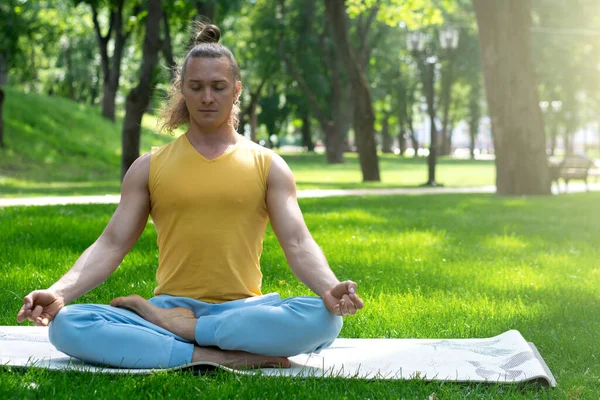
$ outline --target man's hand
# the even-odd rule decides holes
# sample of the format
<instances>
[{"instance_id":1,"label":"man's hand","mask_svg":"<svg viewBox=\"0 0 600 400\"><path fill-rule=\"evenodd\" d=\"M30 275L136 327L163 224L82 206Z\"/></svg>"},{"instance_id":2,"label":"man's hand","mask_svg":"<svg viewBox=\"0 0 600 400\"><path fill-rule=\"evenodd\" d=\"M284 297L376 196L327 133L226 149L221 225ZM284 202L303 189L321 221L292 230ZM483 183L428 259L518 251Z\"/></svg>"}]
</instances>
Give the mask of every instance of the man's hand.
<instances>
[{"instance_id":1,"label":"man's hand","mask_svg":"<svg viewBox=\"0 0 600 400\"><path fill-rule=\"evenodd\" d=\"M356 292L357 290L357 284L352 281L345 281L338 284L332 288L326 291L322 298L327 308L334 314L343 316L354 315L358 310L363 308L364 304L362 300Z\"/></svg>"},{"instance_id":2,"label":"man's hand","mask_svg":"<svg viewBox=\"0 0 600 400\"><path fill-rule=\"evenodd\" d=\"M24 303L17 315L17 321L20 323L26 320L33 321L36 326L48 326L49 323L64 306L64 300L52 291L48 290L38 290L32 292L23 298Z\"/></svg>"}]
</instances>

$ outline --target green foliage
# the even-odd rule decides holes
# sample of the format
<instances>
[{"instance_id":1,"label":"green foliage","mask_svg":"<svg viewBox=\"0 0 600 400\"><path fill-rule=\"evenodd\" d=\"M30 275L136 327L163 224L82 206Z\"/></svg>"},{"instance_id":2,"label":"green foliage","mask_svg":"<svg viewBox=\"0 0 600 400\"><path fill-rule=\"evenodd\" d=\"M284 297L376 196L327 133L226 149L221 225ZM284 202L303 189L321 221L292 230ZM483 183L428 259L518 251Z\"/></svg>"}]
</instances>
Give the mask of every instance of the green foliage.
<instances>
[{"instance_id":1,"label":"green foliage","mask_svg":"<svg viewBox=\"0 0 600 400\"><path fill-rule=\"evenodd\" d=\"M442 9L444 8L450 12L454 9L454 2L445 0L440 4L434 0L388 0L382 2L380 11L378 17L381 22L394 27L402 23L409 29L419 29L425 26L430 26L441 25L444 21ZM358 5L355 9L359 10L361 6L358 0L352 2ZM349 7L349 14L352 14L354 10Z\"/></svg>"},{"instance_id":2,"label":"green foliage","mask_svg":"<svg viewBox=\"0 0 600 400\"><path fill-rule=\"evenodd\" d=\"M0 373L0 398L86 398L93 393L94 398L189 398L191 392L209 398L391 398L424 399L435 393L437 398L537 399L596 398L600 388L600 367L596 359L600 287L598 238L600 234L600 215L595 211L600 198L597 192L549 197L502 198L491 195L463 195L356 197L300 200L307 225L339 278L356 280L367 307L356 316L346 318L341 337L386 338L468 338L493 336L509 329L518 329L528 341L533 341L558 381L557 389L544 390L534 386L462 384L433 382L338 379L296 379L249 377L217 373L204 376L159 373L147 376L108 375L52 372L33 369L21 373L5 367ZM0 324L13 325L24 294L54 282L70 267L80 253L100 234L116 207L112 205L0 208ZM113 297L133 293L152 297L157 260L156 231L150 224L117 271L103 284L78 301L108 303ZM263 292L278 292L284 297L311 294L291 273L273 231L267 230L261 263L264 276Z\"/></svg>"},{"instance_id":3,"label":"green foliage","mask_svg":"<svg viewBox=\"0 0 600 400\"><path fill-rule=\"evenodd\" d=\"M47 26L44 20L45 13L50 7L51 1L28 1L8 0L0 3L0 43L0 59L4 59L9 68L13 68L21 72L27 71L27 67L31 67L30 63L23 65L23 61L27 61L25 54L36 50L28 48L27 41L33 39L44 39L36 43L37 48L46 49L48 41L54 39L55 30Z\"/></svg>"}]
</instances>

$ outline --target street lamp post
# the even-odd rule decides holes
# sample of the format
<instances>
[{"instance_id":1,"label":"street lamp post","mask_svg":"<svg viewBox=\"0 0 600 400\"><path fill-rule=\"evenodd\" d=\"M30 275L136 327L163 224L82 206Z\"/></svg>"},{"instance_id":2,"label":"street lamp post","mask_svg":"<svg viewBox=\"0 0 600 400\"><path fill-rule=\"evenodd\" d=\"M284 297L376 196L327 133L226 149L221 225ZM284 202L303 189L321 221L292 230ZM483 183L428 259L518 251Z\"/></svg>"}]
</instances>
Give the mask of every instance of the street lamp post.
<instances>
[{"instance_id":1,"label":"street lamp post","mask_svg":"<svg viewBox=\"0 0 600 400\"><path fill-rule=\"evenodd\" d=\"M437 155L438 135L435 122L436 111L435 108L435 69L438 58L433 54L433 50L431 46L426 48L425 44L430 41L430 35L424 32L416 30L407 32L406 39L407 49L413 53L413 57L417 60L423 59L424 62L417 62L421 67L421 71L423 78L424 89L427 105L427 111L430 121L430 145L428 159L428 180L423 186L443 186L435 180L435 171L437 160ZM448 27L441 30L439 36L441 48L445 50L454 49L458 46L458 31L456 28Z\"/></svg>"}]
</instances>

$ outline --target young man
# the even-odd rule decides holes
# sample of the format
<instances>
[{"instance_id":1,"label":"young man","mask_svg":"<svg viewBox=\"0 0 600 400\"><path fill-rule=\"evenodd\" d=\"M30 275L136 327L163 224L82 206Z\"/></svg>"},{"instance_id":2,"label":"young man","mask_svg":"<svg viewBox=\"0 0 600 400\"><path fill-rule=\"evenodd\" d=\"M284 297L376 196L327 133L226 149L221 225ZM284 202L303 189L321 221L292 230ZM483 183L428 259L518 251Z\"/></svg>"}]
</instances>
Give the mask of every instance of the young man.
<instances>
[{"instance_id":1,"label":"young man","mask_svg":"<svg viewBox=\"0 0 600 400\"><path fill-rule=\"evenodd\" d=\"M334 341L342 326L341 317L355 313L364 306L352 281L339 282L329 267L322 252L308 231L297 202L295 183L289 167L278 155L251 142L236 133L237 101L241 91L239 67L230 51L218 43L220 33L214 25L207 25L199 31L195 45L187 55L164 116L167 130L188 122L189 130L173 142L137 159L124 177L120 204L103 233L80 257L69 271L47 290L36 290L27 295L17 317L19 323L27 319L42 327L50 324L50 340L59 350L90 363L133 368L164 368L204 361L235 367L289 366L288 356L323 349ZM116 298L108 305L80 304L64 306L108 279L141 235L150 214L158 234L159 263L155 296L148 301L137 295ZM263 295L260 290L262 277L259 262L266 225L269 219L294 274L320 297L281 299L276 293Z\"/></svg>"}]
</instances>

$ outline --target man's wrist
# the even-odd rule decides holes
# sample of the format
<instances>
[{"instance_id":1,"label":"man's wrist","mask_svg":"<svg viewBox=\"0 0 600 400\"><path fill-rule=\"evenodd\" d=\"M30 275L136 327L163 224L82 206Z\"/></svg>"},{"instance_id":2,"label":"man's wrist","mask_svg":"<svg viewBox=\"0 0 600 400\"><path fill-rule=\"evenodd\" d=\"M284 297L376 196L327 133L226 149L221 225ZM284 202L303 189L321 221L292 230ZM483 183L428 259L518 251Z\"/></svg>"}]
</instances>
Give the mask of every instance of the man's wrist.
<instances>
[{"instance_id":1,"label":"man's wrist","mask_svg":"<svg viewBox=\"0 0 600 400\"><path fill-rule=\"evenodd\" d=\"M57 299L61 301L62 301L63 304L66 304L65 294L61 288L58 288L53 285L47 289L47 291L52 292Z\"/></svg>"}]
</instances>

